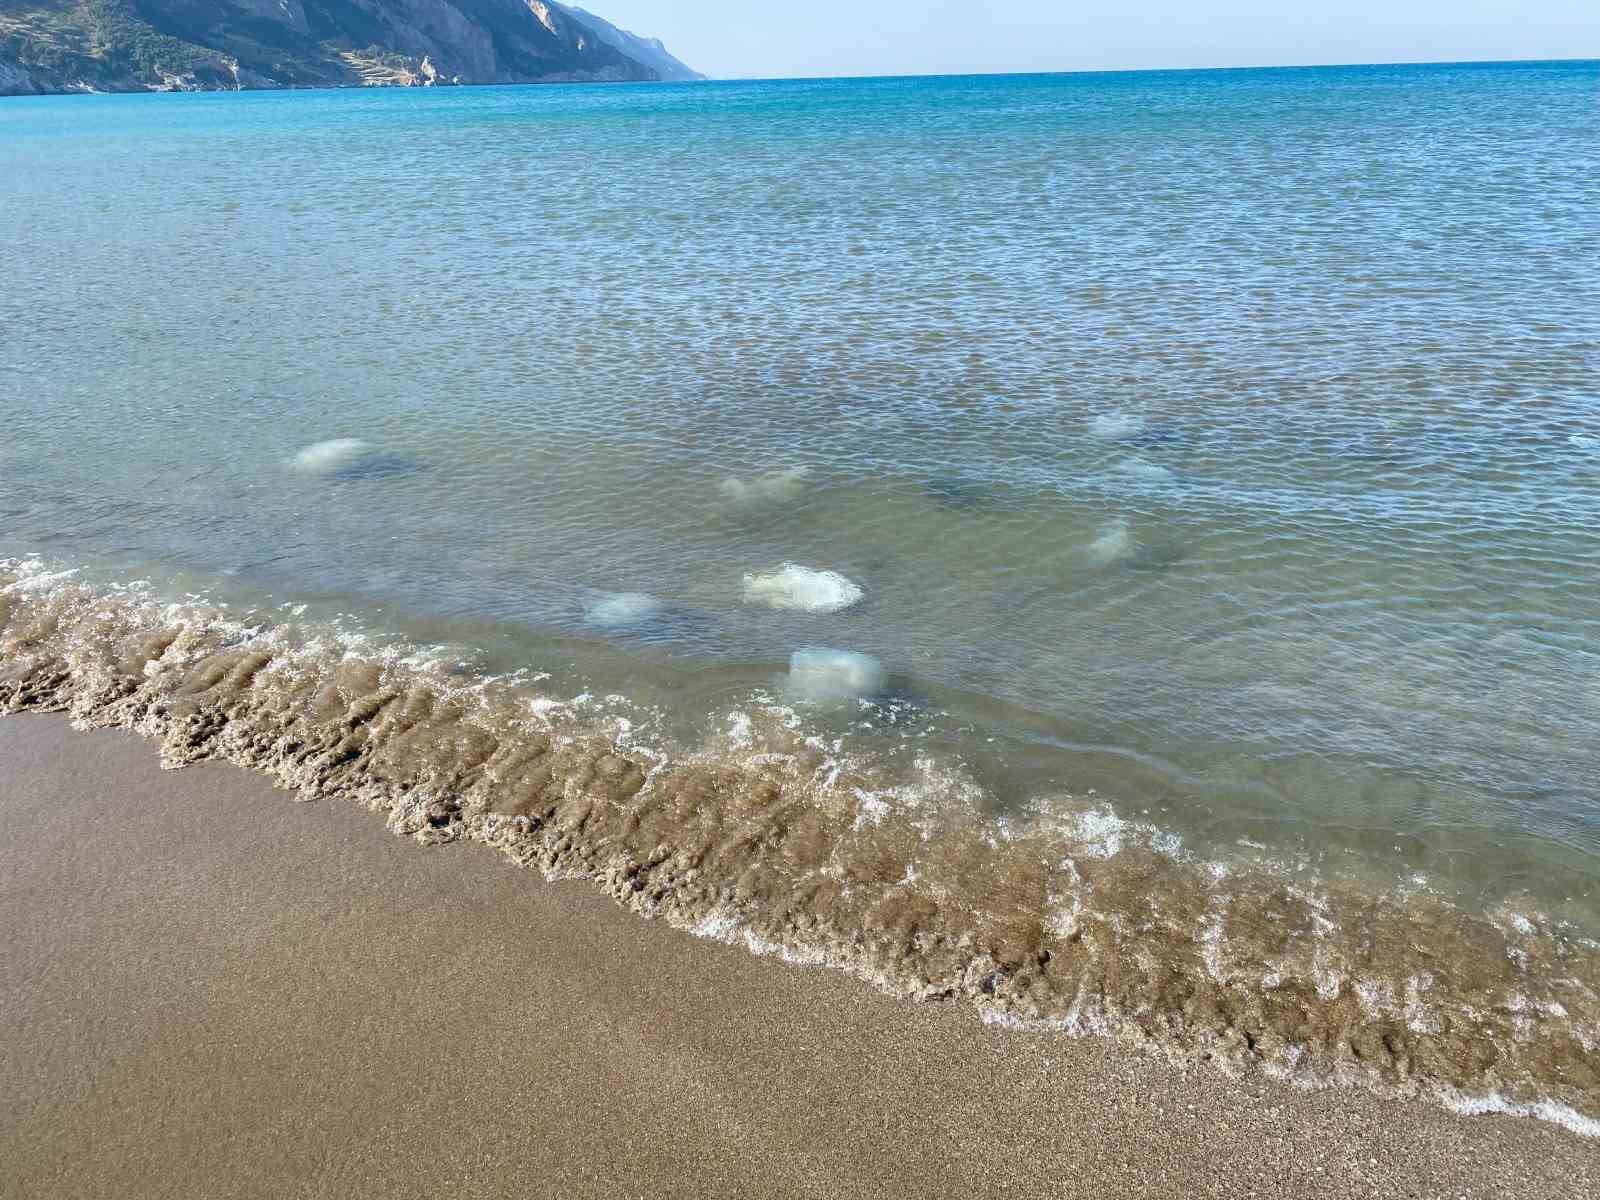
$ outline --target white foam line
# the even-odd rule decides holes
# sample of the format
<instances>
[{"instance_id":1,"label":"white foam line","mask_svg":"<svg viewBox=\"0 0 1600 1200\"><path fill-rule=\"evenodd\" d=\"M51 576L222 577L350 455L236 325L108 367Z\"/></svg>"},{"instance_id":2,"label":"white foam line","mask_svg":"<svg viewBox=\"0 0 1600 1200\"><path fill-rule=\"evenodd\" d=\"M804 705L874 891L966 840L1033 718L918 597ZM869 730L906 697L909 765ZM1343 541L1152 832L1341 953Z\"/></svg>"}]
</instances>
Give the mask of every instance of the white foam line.
<instances>
[{"instance_id":1,"label":"white foam line","mask_svg":"<svg viewBox=\"0 0 1600 1200\"><path fill-rule=\"evenodd\" d=\"M1479 1096L1472 1096L1449 1089L1439 1089L1438 1099L1450 1110L1466 1116L1501 1115L1532 1118L1558 1125L1577 1135L1592 1138L1600 1138L1600 1118L1590 1117L1568 1106L1549 1099L1521 1102L1508 1100L1498 1093Z\"/></svg>"},{"instance_id":2,"label":"white foam line","mask_svg":"<svg viewBox=\"0 0 1600 1200\"><path fill-rule=\"evenodd\" d=\"M678 926L695 936L730 946L740 946L757 956L778 958L787 964L802 966L830 966L830 956L822 949L797 949L766 939L747 927L738 917L719 909L693 922Z\"/></svg>"}]
</instances>

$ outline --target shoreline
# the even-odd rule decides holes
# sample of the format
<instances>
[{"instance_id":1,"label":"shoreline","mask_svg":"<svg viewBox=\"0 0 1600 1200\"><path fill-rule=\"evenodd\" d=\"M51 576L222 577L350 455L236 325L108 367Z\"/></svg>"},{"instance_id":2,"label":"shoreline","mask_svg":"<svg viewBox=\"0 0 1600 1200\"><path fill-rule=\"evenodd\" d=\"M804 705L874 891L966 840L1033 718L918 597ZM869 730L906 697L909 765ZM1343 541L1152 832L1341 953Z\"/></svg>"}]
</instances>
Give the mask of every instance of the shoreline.
<instances>
[{"instance_id":1,"label":"shoreline","mask_svg":"<svg viewBox=\"0 0 1600 1200\"><path fill-rule=\"evenodd\" d=\"M471 843L419 848L344 804L297 804L255 772L216 762L164 774L150 745L129 732L75 731L61 715L0 717L0 799L11 835L0 848L0 918L8 932L0 967L0 1078L9 1100L0 1127L0 1193L8 1195L794 1195L1265 1195L1584 1196L1600 1185L1593 1144L1545 1123L1498 1116L1466 1117L1348 1089L1304 1091L1262 1077L1183 1067L1105 1040L995 1030L959 1004L913 1004L885 997L839 972L799 969L632 916L586 884L540 881Z\"/></svg>"},{"instance_id":2,"label":"shoreline","mask_svg":"<svg viewBox=\"0 0 1600 1200\"><path fill-rule=\"evenodd\" d=\"M0 592L0 713L67 712L79 728L124 729L151 737L167 767L221 760L257 770L303 799L335 799L381 816L390 829L425 843L480 842L548 878L581 879L632 912L785 961L834 967L893 996L954 999L1005 1028L1105 1036L1209 1069L1256 1071L1305 1086L1350 1085L1395 1098L1422 1097L1456 1111L1534 1115L1581 1133L1599 1133L1600 945L1533 909L1470 915L1433 897L1381 893L1197 859L1155 825L1123 819L1103 806L1041 813L1032 827L987 838L962 777L933 775L913 788L826 748L780 716L697 746L662 749L636 739L628 720L600 717L524 688L449 677L365 644L128 591L102 592L27 568Z\"/></svg>"}]
</instances>

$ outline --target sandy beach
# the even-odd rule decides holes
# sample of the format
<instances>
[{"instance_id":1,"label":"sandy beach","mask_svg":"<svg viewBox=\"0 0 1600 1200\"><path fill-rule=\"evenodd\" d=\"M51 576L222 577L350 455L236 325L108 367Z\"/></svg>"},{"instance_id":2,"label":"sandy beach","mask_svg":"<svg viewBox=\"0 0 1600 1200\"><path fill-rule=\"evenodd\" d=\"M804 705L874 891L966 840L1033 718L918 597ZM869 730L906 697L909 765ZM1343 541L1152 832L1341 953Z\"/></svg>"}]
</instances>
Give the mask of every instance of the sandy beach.
<instances>
[{"instance_id":1,"label":"sandy beach","mask_svg":"<svg viewBox=\"0 0 1600 1200\"><path fill-rule=\"evenodd\" d=\"M631 916L584 884L551 884L472 844L425 848L389 834L372 815L331 803L297 804L252 772L216 763L163 773L153 746L130 734L74 732L62 716L0 719L0 801L8 834L0 846L0 1195L8 1197L803 1196L1254 1196L1581 1197L1600 1189L1596 1144L1530 1119L1469 1117L1349 1091L1302 1092L1266 1079L1179 1068L1122 1046L987 1028L962 1006L892 1001L837 973L787 966Z\"/></svg>"}]
</instances>

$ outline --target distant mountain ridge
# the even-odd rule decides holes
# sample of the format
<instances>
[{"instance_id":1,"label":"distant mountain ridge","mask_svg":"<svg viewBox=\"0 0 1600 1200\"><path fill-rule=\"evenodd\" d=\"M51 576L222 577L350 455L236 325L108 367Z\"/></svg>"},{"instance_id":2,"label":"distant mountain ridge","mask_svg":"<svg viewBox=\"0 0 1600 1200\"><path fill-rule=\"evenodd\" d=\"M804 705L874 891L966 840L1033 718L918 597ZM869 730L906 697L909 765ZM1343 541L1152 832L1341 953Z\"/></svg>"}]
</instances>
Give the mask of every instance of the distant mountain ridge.
<instances>
[{"instance_id":1,"label":"distant mountain ridge","mask_svg":"<svg viewBox=\"0 0 1600 1200\"><path fill-rule=\"evenodd\" d=\"M592 14L549 0L0 0L0 95L85 91L203 90L356 85L641 81L701 79L655 39L633 35Z\"/></svg>"},{"instance_id":2,"label":"distant mountain ridge","mask_svg":"<svg viewBox=\"0 0 1600 1200\"><path fill-rule=\"evenodd\" d=\"M602 18L579 7L559 3L555 5L592 29L601 38L632 59L656 70L661 81L692 81L706 78L670 54L659 38L644 37L621 29Z\"/></svg>"}]
</instances>

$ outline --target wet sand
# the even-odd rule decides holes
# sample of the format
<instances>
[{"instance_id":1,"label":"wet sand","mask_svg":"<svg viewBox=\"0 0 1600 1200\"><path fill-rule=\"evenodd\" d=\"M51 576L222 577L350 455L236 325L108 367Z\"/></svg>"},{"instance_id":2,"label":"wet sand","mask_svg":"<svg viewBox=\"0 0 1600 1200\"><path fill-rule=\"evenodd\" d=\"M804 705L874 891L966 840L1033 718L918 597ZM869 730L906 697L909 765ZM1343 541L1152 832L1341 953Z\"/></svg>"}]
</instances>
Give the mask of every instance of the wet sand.
<instances>
[{"instance_id":1,"label":"wet sand","mask_svg":"<svg viewBox=\"0 0 1600 1200\"><path fill-rule=\"evenodd\" d=\"M216 763L163 773L153 745L126 733L75 733L60 716L0 718L0 1197L949 1196L1577 1197L1600 1194L1600 1145L1530 1119L1463 1116L1350 1091L1302 1092L1256 1075L1235 1080L1104 1042L1012 1033L983 1026L965 1006L893 1001L838 973L786 966L631 916L586 884L550 884L477 844L422 847L388 833L373 815L333 803L297 804L255 773Z\"/></svg>"}]
</instances>

